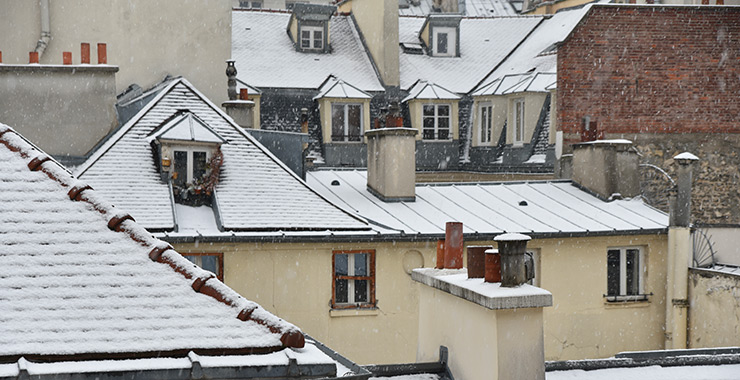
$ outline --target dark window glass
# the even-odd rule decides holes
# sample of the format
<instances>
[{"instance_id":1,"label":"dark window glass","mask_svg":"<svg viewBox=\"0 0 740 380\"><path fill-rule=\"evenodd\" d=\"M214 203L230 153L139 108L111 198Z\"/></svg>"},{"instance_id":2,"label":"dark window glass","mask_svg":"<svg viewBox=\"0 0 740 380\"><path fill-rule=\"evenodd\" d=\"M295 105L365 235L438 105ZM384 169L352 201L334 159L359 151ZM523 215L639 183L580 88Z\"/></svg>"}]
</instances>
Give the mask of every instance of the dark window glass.
<instances>
[{"instance_id":1,"label":"dark window glass","mask_svg":"<svg viewBox=\"0 0 740 380\"><path fill-rule=\"evenodd\" d=\"M435 106L433 105L424 105L423 108L423 115L426 116L434 116L435 114Z\"/></svg>"},{"instance_id":2,"label":"dark window glass","mask_svg":"<svg viewBox=\"0 0 740 380\"><path fill-rule=\"evenodd\" d=\"M202 264L202 268L211 272L218 275L219 271L219 268L218 257L213 255L203 255L201 256Z\"/></svg>"},{"instance_id":3,"label":"dark window glass","mask_svg":"<svg viewBox=\"0 0 740 380\"><path fill-rule=\"evenodd\" d=\"M369 276L368 271L367 254L354 254L354 276Z\"/></svg>"},{"instance_id":4,"label":"dark window glass","mask_svg":"<svg viewBox=\"0 0 740 380\"><path fill-rule=\"evenodd\" d=\"M348 141L360 141L361 131L362 108L361 105L347 105L348 111L347 119L348 125Z\"/></svg>"},{"instance_id":5,"label":"dark window glass","mask_svg":"<svg viewBox=\"0 0 740 380\"><path fill-rule=\"evenodd\" d=\"M368 280L354 280L354 284L355 288L354 293L354 299L355 303L363 303L368 302Z\"/></svg>"},{"instance_id":6,"label":"dark window glass","mask_svg":"<svg viewBox=\"0 0 740 380\"><path fill-rule=\"evenodd\" d=\"M332 141L345 141L345 135L344 128L345 124L344 111L344 105L332 105Z\"/></svg>"},{"instance_id":7,"label":"dark window glass","mask_svg":"<svg viewBox=\"0 0 740 380\"><path fill-rule=\"evenodd\" d=\"M608 250L607 257L607 294L610 296L615 296L620 295L620 250Z\"/></svg>"},{"instance_id":8,"label":"dark window glass","mask_svg":"<svg viewBox=\"0 0 740 380\"><path fill-rule=\"evenodd\" d=\"M207 161L206 156L206 152L193 152L193 181L200 180L204 175L206 171Z\"/></svg>"},{"instance_id":9,"label":"dark window glass","mask_svg":"<svg viewBox=\"0 0 740 380\"><path fill-rule=\"evenodd\" d=\"M450 113L449 108L451 108L447 105L438 105L438 115L443 116L449 116Z\"/></svg>"},{"instance_id":10,"label":"dark window glass","mask_svg":"<svg viewBox=\"0 0 740 380\"><path fill-rule=\"evenodd\" d=\"M301 47L304 48L310 48L311 40L311 32L308 30L302 30L301 33Z\"/></svg>"},{"instance_id":11,"label":"dark window glass","mask_svg":"<svg viewBox=\"0 0 740 380\"><path fill-rule=\"evenodd\" d=\"M184 186L187 181L187 152L181 151L174 151L174 164L173 181L175 185L180 187Z\"/></svg>"},{"instance_id":12,"label":"dark window glass","mask_svg":"<svg viewBox=\"0 0 740 380\"><path fill-rule=\"evenodd\" d=\"M348 303L348 280L337 279L335 282L335 303Z\"/></svg>"},{"instance_id":13,"label":"dark window glass","mask_svg":"<svg viewBox=\"0 0 740 380\"><path fill-rule=\"evenodd\" d=\"M262 8L262 3L258 1L253 1L252 4L252 8L258 9Z\"/></svg>"},{"instance_id":14,"label":"dark window glass","mask_svg":"<svg viewBox=\"0 0 740 380\"><path fill-rule=\"evenodd\" d=\"M313 33L313 48L320 49L323 47L323 31L319 30L315 30Z\"/></svg>"},{"instance_id":15,"label":"dark window glass","mask_svg":"<svg viewBox=\"0 0 740 380\"><path fill-rule=\"evenodd\" d=\"M628 249L626 253L626 287L627 285L626 294L629 295L639 295L639 280L640 276L639 269L639 250L635 249Z\"/></svg>"},{"instance_id":16,"label":"dark window glass","mask_svg":"<svg viewBox=\"0 0 740 380\"><path fill-rule=\"evenodd\" d=\"M438 33L437 36L437 53L444 54L448 53L448 34L446 33Z\"/></svg>"},{"instance_id":17,"label":"dark window glass","mask_svg":"<svg viewBox=\"0 0 740 380\"><path fill-rule=\"evenodd\" d=\"M344 254L338 254L336 255L335 256L335 271L336 275L340 276L344 276L348 275L348 255Z\"/></svg>"}]
</instances>

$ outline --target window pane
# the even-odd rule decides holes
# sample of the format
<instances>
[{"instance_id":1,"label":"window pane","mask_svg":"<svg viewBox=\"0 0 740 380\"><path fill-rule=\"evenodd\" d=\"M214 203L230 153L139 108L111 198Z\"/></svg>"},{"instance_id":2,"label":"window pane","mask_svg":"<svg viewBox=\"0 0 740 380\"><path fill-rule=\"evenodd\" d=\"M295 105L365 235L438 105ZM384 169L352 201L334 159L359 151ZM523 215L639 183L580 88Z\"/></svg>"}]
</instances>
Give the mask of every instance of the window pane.
<instances>
[{"instance_id":1,"label":"window pane","mask_svg":"<svg viewBox=\"0 0 740 380\"><path fill-rule=\"evenodd\" d=\"M443 140L449 139L450 138L449 129L449 117L439 117L438 120L438 139Z\"/></svg>"},{"instance_id":2,"label":"window pane","mask_svg":"<svg viewBox=\"0 0 740 380\"><path fill-rule=\"evenodd\" d=\"M354 254L354 276L368 276L368 254Z\"/></svg>"},{"instance_id":3,"label":"window pane","mask_svg":"<svg viewBox=\"0 0 740 380\"><path fill-rule=\"evenodd\" d=\"M337 279L335 282L335 303L348 303L348 280L341 280Z\"/></svg>"},{"instance_id":4,"label":"window pane","mask_svg":"<svg viewBox=\"0 0 740 380\"><path fill-rule=\"evenodd\" d=\"M369 302L368 293L368 280L354 280L354 289L355 287L354 296L354 303L365 303Z\"/></svg>"},{"instance_id":5,"label":"window pane","mask_svg":"<svg viewBox=\"0 0 740 380\"><path fill-rule=\"evenodd\" d=\"M448 34L446 33L438 33L437 36L437 53L446 54L448 51Z\"/></svg>"},{"instance_id":6,"label":"window pane","mask_svg":"<svg viewBox=\"0 0 740 380\"><path fill-rule=\"evenodd\" d=\"M639 294L639 280L640 276L639 269L639 250L635 249L628 249L626 253L626 281L627 285L626 294L629 295L635 295Z\"/></svg>"},{"instance_id":7,"label":"window pane","mask_svg":"<svg viewBox=\"0 0 740 380\"><path fill-rule=\"evenodd\" d=\"M174 151L174 164L173 181L176 186L184 186L187 181L187 152L181 151Z\"/></svg>"},{"instance_id":8,"label":"window pane","mask_svg":"<svg viewBox=\"0 0 740 380\"><path fill-rule=\"evenodd\" d=\"M434 116L435 114L435 109L434 105L424 105L423 108L423 115L426 116Z\"/></svg>"},{"instance_id":9,"label":"window pane","mask_svg":"<svg viewBox=\"0 0 740 380\"><path fill-rule=\"evenodd\" d=\"M447 105L439 105L438 108L438 115L443 116L449 116L450 113L449 108L451 108Z\"/></svg>"},{"instance_id":10,"label":"window pane","mask_svg":"<svg viewBox=\"0 0 740 380\"><path fill-rule=\"evenodd\" d=\"M344 276L348 275L348 255L344 254L336 254L335 257L335 274L339 276Z\"/></svg>"},{"instance_id":11,"label":"window pane","mask_svg":"<svg viewBox=\"0 0 740 380\"><path fill-rule=\"evenodd\" d=\"M219 272L218 257L213 255L203 255L201 256L202 264L202 268L211 272L217 275L219 274Z\"/></svg>"},{"instance_id":12,"label":"window pane","mask_svg":"<svg viewBox=\"0 0 740 380\"><path fill-rule=\"evenodd\" d=\"M362 105L348 105L348 129L349 141L360 141L361 131Z\"/></svg>"},{"instance_id":13,"label":"window pane","mask_svg":"<svg viewBox=\"0 0 740 380\"><path fill-rule=\"evenodd\" d=\"M311 32L308 30L302 30L301 33L301 47L304 48L310 48L311 38Z\"/></svg>"},{"instance_id":14,"label":"window pane","mask_svg":"<svg viewBox=\"0 0 740 380\"><path fill-rule=\"evenodd\" d=\"M620 250L609 250L607 256L607 294L610 296L615 296L620 294L619 290L620 282Z\"/></svg>"},{"instance_id":15,"label":"window pane","mask_svg":"<svg viewBox=\"0 0 740 380\"><path fill-rule=\"evenodd\" d=\"M431 140L435 139L434 129L424 129L423 132L423 139L426 140Z\"/></svg>"},{"instance_id":16,"label":"window pane","mask_svg":"<svg viewBox=\"0 0 740 380\"><path fill-rule=\"evenodd\" d=\"M183 255L183 257L184 257L191 262L196 265L199 265L198 261L199 256L187 255Z\"/></svg>"},{"instance_id":17,"label":"window pane","mask_svg":"<svg viewBox=\"0 0 740 380\"><path fill-rule=\"evenodd\" d=\"M344 105L332 105L332 141L345 141L345 135L344 128L345 124L344 113Z\"/></svg>"},{"instance_id":18,"label":"window pane","mask_svg":"<svg viewBox=\"0 0 740 380\"><path fill-rule=\"evenodd\" d=\"M319 49L323 47L323 31L319 30L315 30L314 33L313 37L314 41L313 44L313 48Z\"/></svg>"},{"instance_id":19,"label":"window pane","mask_svg":"<svg viewBox=\"0 0 740 380\"><path fill-rule=\"evenodd\" d=\"M203 176L205 174L207 162L206 157L206 152L193 152L193 181L200 180Z\"/></svg>"}]
</instances>

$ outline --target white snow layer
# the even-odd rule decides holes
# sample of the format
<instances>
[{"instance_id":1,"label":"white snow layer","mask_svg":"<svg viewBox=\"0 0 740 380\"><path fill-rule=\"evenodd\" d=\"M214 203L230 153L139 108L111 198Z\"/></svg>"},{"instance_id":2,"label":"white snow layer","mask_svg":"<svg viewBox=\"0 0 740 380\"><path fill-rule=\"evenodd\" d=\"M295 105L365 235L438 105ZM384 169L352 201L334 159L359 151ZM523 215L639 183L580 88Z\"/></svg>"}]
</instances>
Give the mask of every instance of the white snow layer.
<instances>
[{"instance_id":1,"label":"white snow layer","mask_svg":"<svg viewBox=\"0 0 740 380\"><path fill-rule=\"evenodd\" d=\"M657 366L630 368L617 368L586 371L582 370L554 371L546 373L546 380L642 380L646 379L655 380L735 380L740 379L740 364L735 364L731 365L709 366L691 366L663 367Z\"/></svg>"}]
</instances>

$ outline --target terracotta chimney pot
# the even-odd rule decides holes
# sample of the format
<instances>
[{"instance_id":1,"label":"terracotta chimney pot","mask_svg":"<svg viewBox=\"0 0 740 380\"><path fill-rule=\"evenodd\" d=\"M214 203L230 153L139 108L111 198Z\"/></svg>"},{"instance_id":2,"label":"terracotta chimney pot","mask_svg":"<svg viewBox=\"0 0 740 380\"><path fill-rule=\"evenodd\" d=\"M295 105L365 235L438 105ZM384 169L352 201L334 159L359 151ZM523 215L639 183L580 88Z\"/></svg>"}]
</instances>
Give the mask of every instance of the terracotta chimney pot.
<instances>
[{"instance_id":1,"label":"terracotta chimney pot","mask_svg":"<svg viewBox=\"0 0 740 380\"><path fill-rule=\"evenodd\" d=\"M107 64L107 45L104 43L99 43L97 44L98 64Z\"/></svg>"},{"instance_id":2,"label":"terracotta chimney pot","mask_svg":"<svg viewBox=\"0 0 740 380\"><path fill-rule=\"evenodd\" d=\"M464 245L463 236L463 224L460 222L446 222L445 244L444 267L448 269L458 269L462 268L463 260L463 243Z\"/></svg>"},{"instance_id":3,"label":"terracotta chimney pot","mask_svg":"<svg viewBox=\"0 0 740 380\"><path fill-rule=\"evenodd\" d=\"M489 249L485 251L485 282L494 283L501 282L501 257L497 249Z\"/></svg>"},{"instance_id":4,"label":"terracotta chimney pot","mask_svg":"<svg viewBox=\"0 0 740 380\"><path fill-rule=\"evenodd\" d=\"M63 64L66 65L71 65L72 63L72 53L70 52L63 52Z\"/></svg>"},{"instance_id":5,"label":"terracotta chimney pot","mask_svg":"<svg viewBox=\"0 0 740 380\"><path fill-rule=\"evenodd\" d=\"M88 43L81 43L81 63L84 64L90 64L90 44Z\"/></svg>"},{"instance_id":6,"label":"terracotta chimney pot","mask_svg":"<svg viewBox=\"0 0 740 380\"><path fill-rule=\"evenodd\" d=\"M485 252L493 248L492 246L467 246L467 262L468 278L485 278L485 271L486 267L485 262L486 257Z\"/></svg>"},{"instance_id":7,"label":"terracotta chimney pot","mask_svg":"<svg viewBox=\"0 0 740 380\"><path fill-rule=\"evenodd\" d=\"M445 239L439 239L437 243L437 251L436 264L435 268L438 269L443 269L445 268L444 264L445 246Z\"/></svg>"},{"instance_id":8,"label":"terracotta chimney pot","mask_svg":"<svg viewBox=\"0 0 740 380\"><path fill-rule=\"evenodd\" d=\"M246 88L241 88L240 91L240 100L248 100L248 89Z\"/></svg>"},{"instance_id":9,"label":"terracotta chimney pot","mask_svg":"<svg viewBox=\"0 0 740 380\"><path fill-rule=\"evenodd\" d=\"M29 55L29 64L38 64L39 62L39 56L38 52L30 52Z\"/></svg>"}]
</instances>

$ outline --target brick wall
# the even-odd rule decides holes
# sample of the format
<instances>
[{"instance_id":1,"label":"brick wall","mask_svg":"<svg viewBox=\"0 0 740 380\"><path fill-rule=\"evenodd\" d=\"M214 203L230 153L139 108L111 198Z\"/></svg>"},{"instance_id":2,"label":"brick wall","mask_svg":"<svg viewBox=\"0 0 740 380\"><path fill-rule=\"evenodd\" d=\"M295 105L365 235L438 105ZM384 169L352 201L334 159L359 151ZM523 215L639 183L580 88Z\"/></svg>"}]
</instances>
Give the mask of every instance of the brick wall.
<instances>
[{"instance_id":1,"label":"brick wall","mask_svg":"<svg viewBox=\"0 0 740 380\"><path fill-rule=\"evenodd\" d=\"M704 160L695 176L694 207L694 222L713 224L740 224L738 212L738 183L740 120L740 8L701 6L682 7L607 5L594 7L558 50L558 128L563 131L566 144L579 141L584 117L588 115L602 136L632 138L644 154L644 160L671 171L671 157L681 149L689 150Z\"/></svg>"}]
</instances>

